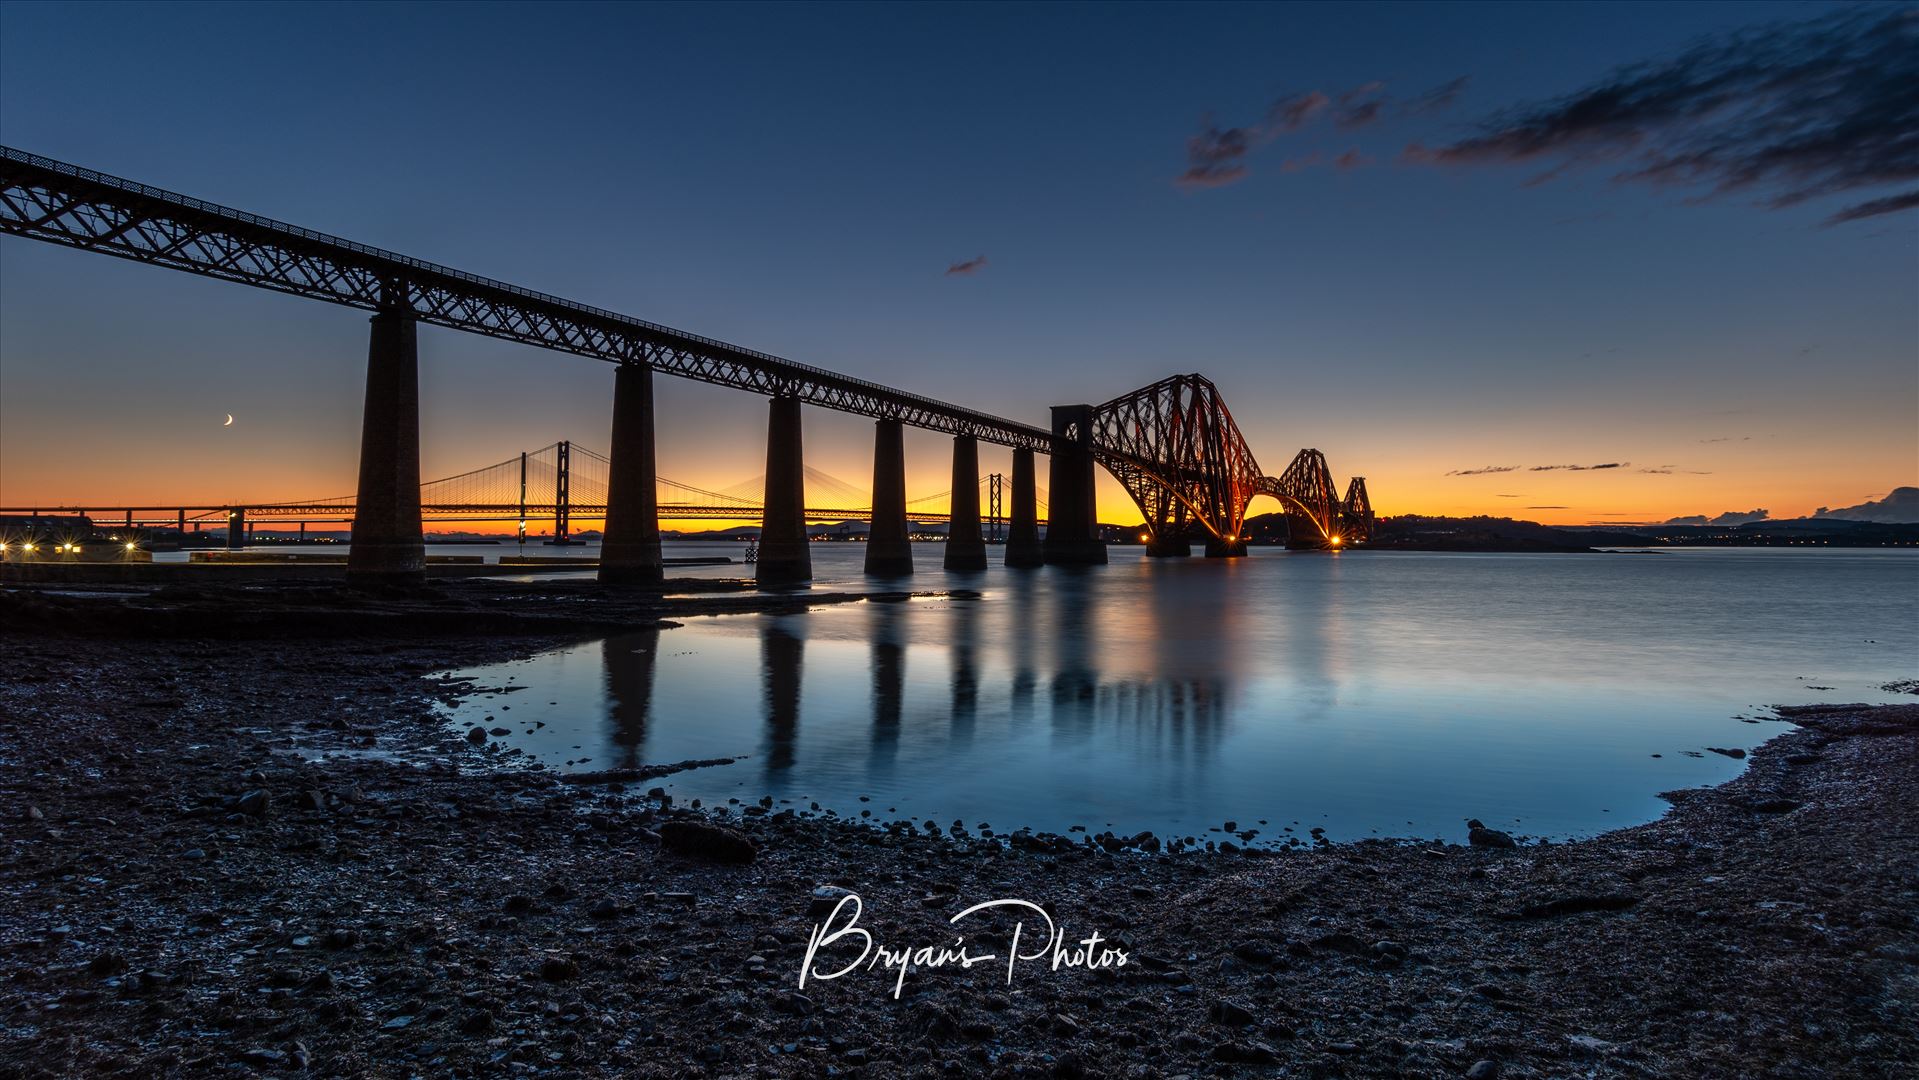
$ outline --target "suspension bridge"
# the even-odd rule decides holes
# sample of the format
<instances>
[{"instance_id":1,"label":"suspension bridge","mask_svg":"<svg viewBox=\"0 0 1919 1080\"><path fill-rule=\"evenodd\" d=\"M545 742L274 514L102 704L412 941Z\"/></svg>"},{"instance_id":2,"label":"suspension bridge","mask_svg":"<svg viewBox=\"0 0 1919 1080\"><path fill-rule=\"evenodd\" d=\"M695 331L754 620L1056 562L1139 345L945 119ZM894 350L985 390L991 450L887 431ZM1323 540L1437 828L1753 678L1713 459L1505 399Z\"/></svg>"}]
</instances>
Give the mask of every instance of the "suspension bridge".
<instances>
[{"instance_id":1,"label":"suspension bridge","mask_svg":"<svg viewBox=\"0 0 1919 1080\"><path fill-rule=\"evenodd\" d=\"M576 521L603 521L606 512L610 458L565 439L487 466L421 484L421 517L438 522L503 522L550 527L552 539L566 543ZM273 501L241 500L206 506L37 505L0 508L0 516L28 517L79 516L131 530L163 528L224 532L229 546L240 546L254 525L350 522L356 514L355 495ZM718 490L707 489L658 476L658 514L661 521L719 520L748 521L762 517L764 475ZM807 490L835 501L805 508L808 522L871 521L870 493L833 475L807 467ZM949 522L950 489L907 500L908 521L922 526ZM981 520L985 529L1003 531L1007 521L1002 512L1005 475L994 473L977 478L988 512ZM1046 503L1042 489L1038 503L1043 513Z\"/></svg>"},{"instance_id":2,"label":"suspension bridge","mask_svg":"<svg viewBox=\"0 0 1919 1080\"><path fill-rule=\"evenodd\" d=\"M767 583L810 579L807 522L817 516L869 519L866 569L877 576L911 573L910 522L927 519L906 500L902 431L907 424L954 437L944 565L949 570L980 570L986 566L977 447L983 441L1012 448L1003 558L1009 566L1104 564L1106 555L1094 509L1095 465L1116 477L1140 509L1152 556L1184 556L1197 539L1214 558L1245 555L1244 521L1253 499L1271 497L1286 514L1291 547L1333 548L1365 541L1374 521L1363 478L1352 477L1342 498L1323 453L1302 449L1276 477L1263 472L1215 385L1198 373L1175 376L1100 404L1053 405L1047 428L1021 423L10 148L0 146L0 233L372 312L356 492L340 499L217 508L229 521L334 510L353 521L347 577L362 582L418 580L424 576L423 520L550 508L558 524L594 511L605 523L599 574L610 585L661 581L660 521L663 516L721 516L757 510L762 523L757 577ZM576 491L569 442L555 443L550 501L496 497L513 461L423 485L420 480L417 334L422 323L607 361L615 366L609 456L593 455ZM759 503L660 481L655 469L653 375L657 372L766 395L769 400L766 468ZM875 420L874 479L866 507L810 506L802 440L802 408L808 404ZM1035 454L1049 455L1049 515L1041 533ZM522 455L518 471L530 483L531 457ZM692 501L662 503L661 490Z\"/></svg>"}]
</instances>

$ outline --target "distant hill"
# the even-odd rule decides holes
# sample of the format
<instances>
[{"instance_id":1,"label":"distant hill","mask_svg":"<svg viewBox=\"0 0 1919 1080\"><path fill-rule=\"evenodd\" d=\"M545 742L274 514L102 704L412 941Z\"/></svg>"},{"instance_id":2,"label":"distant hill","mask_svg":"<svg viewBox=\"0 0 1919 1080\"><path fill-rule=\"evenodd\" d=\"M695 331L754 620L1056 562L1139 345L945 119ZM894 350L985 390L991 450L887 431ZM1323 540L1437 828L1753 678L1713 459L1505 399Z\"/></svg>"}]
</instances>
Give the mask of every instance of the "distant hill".
<instances>
[{"instance_id":1,"label":"distant hill","mask_svg":"<svg viewBox=\"0 0 1919 1080\"><path fill-rule=\"evenodd\" d=\"M1598 548L1681 546L1756 546L1919 547L1919 524L1848 520L1827 517L1755 522L1739 525L1640 525L1608 527L1564 527L1502 517L1450 517L1423 515L1403 515L1380 518L1369 548L1394 550L1513 552L1589 552ZM1254 543L1284 543L1287 534L1284 514L1271 513L1246 520L1249 539Z\"/></svg>"}]
</instances>

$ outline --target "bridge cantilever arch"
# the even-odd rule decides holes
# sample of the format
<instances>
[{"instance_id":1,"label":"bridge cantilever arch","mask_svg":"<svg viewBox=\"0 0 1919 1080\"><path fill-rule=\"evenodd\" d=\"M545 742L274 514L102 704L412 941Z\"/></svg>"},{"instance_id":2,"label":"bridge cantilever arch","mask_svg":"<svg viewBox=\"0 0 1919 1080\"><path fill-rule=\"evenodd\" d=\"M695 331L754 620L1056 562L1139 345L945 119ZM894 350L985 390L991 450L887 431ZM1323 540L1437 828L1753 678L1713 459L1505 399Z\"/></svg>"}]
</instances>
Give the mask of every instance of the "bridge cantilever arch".
<instances>
[{"instance_id":1,"label":"bridge cantilever arch","mask_svg":"<svg viewBox=\"0 0 1919 1080\"><path fill-rule=\"evenodd\" d=\"M979 441L1012 447L1012 513L1005 554L1008 566L1106 562L1094 508L1093 464L1101 464L1122 481L1146 515L1153 553L1166 554L1195 526L1208 536L1208 554L1244 554L1244 505L1256 494L1274 494L1303 528L1296 542L1334 545L1371 527L1371 512L1360 480L1341 504L1317 451L1304 451L1280 479L1261 477L1210 382L1184 375L1100 406L1058 406L1050 429L1035 427L19 151L0 146L0 232L372 311L349 578L362 582L421 580L425 573L419 485L417 326L422 322L613 362L616 369L601 581L613 584L658 582L661 571L654 468L653 371L756 392L771 397L761 559L755 572L766 583L808 579L800 406L814 405L877 420L873 533L881 552L867 567L874 573L911 572L906 530L900 426L908 425L953 435L955 480L946 565L968 571L984 567L977 489L961 481L975 472ZM1043 544L1039 537L1033 454L1051 454L1050 512Z\"/></svg>"}]
</instances>

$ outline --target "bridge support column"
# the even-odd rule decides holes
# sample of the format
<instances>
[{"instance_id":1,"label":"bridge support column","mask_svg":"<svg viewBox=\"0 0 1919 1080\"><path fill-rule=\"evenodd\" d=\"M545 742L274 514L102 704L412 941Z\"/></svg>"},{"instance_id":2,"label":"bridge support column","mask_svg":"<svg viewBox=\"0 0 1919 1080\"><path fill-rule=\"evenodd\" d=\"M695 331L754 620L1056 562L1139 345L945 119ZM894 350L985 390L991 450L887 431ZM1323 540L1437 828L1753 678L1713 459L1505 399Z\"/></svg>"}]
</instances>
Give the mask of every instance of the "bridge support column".
<instances>
[{"instance_id":1,"label":"bridge support column","mask_svg":"<svg viewBox=\"0 0 1919 1080\"><path fill-rule=\"evenodd\" d=\"M420 503L417 321L409 314L384 310L372 317L358 485L347 571L350 584L411 583L425 581L425 559Z\"/></svg>"},{"instance_id":2,"label":"bridge support column","mask_svg":"<svg viewBox=\"0 0 1919 1080\"><path fill-rule=\"evenodd\" d=\"M868 575L892 577L909 575L914 571L906 509L902 422L896 419L881 419L876 422L872 515L863 571Z\"/></svg>"},{"instance_id":3,"label":"bridge support column","mask_svg":"<svg viewBox=\"0 0 1919 1080\"><path fill-rule=\"evenodd\" d=\"M225 544L226 548L230 550L237 550L244 546L246 533L245 508L233 507L228 510L227 530Z\"/></svg>"},{"instance_id":4,"label":"bridge support column","mask_svg":"<svg viewBox=\"0 0 1919 1080\"><path fill-rule=\"evenodd\" d=\"M1208 558L1233 558L1247 556L1247 545L1244 538L1236 536L1230 541L1208 536L1205 553Z\"/></svg>"},{"instance_id":5,"label":"bridge support column","mask_svg":"<svg viewBox=\"0 0 1919 1080\"><path fill-rule=\"evenodd\" d=\"M1105 546L1098 533L1095 505L1094 462L1091 445L1092 409L1090 405L1053 406L1053 443L1049 489L1049 525L1042 549L1045 563L1053 565L1103 565L1108 561Z\"/></svg>"},{"instance_id":6,"label":"bridge support column","mask_svg":"<svg viewBox=\"0 0 1919 1080\"><path fill-rule=\"evenodd\" d=\"M770 400L769 427L762 529L756 566L756 580L765 585L809 581L812 575L804 512L804 471L800 403L797 398L777 397Z\"/></svg>"},{"instance_id":7,"label":"bridge support column","mask_svg":"<svg viewBox=\"0 0 1919 1080\"><path fill-rule=\"evenodd\" d=\"M1044 563L1037 528L1037 508L1034 451L1028 447L1013 450L1011 512L1003 563L1009 567L1037 567Z\"/></svg>"},{"instance_id":8,"label":"bridge support column","mask_svg":"<svg viewBox=\"0 0 1919 1080\"><path fill-rule=\"evenodd\" d=\"M975 572L987 569L986 549L981 530L977 442L974 437L961 435L954 438L949 528L944 557L944 568L949 571Z\"/></svg>"},{"instance_id":9,"label":"bridge support column","mask_svg":"<svg viewBox=\"0 0 1919 1080\"><path fill-rule=\"evenodd\" d=\"M658 520L652 372L649 363L622 363L616 368L607 503L598 580L609 585L652 585L663 581L663 564Z\"/></svg>"}]
</instances>

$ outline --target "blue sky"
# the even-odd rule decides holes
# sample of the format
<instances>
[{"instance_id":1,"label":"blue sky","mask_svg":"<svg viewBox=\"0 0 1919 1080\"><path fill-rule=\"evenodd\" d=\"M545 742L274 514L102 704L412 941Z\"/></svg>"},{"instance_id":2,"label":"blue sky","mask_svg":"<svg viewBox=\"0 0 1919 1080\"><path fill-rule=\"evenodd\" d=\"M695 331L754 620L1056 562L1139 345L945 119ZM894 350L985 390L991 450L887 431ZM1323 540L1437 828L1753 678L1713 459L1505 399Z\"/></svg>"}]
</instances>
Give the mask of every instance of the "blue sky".
<instances>
[{"instance_id":1,"label":"blue sky","mask_svg":"<svg viewBox=\"0 0 1919 1080\"><path fill-rule=\"evenodd\" d=\"M1897 186L1766 209L1763 190L1708 198L1700 186L1614 182L1614 167L1579 168L1539 185L1537 163L1409 164L1405 147L1457 145L1510 111L1581 91L1621 64L1665 58L1703 35L1832 12L1820 5L941 6L53 6L0 7L0 142L1031 422L1053 403L1104 400L1175 371L1202 371L1217 381L1269 473L1304 445L1325 449L1337 474L1365 473L1382 510L1514 512L1544 520L1636 520L1764 506L1780 517L1853 502L1919 479L1919 214L1908 211L1822 228L1834 211ZM71 497L244 498L336 494L353 487L365 315L8 238L0 243L0 502ZM591 361L429 329L422 333L426 473L450 474L565 437L603 448L612 371ZM757 398L676 381L662 386L661 472L721 487L760 472L765 408ZM1270 103L1315 90L1335 98L1377 82L1378 121L1341 128L1330 108L1297 131L1257 137L1234 184L1176 185L1202 128L1260 125ZM812 463L854 481L867 475L870 424L809 411ZM1542 474L1519 492L1472 467L1630 461L1670 473ZM909 441L912 493L946 488L942 439ZM1448 108L1419 110L1409 102L1462 76L1469 80ZM944 271L984 255L974 274ZM265 440L278 454L235 453Z\"/></svg>"}]
</instances>

